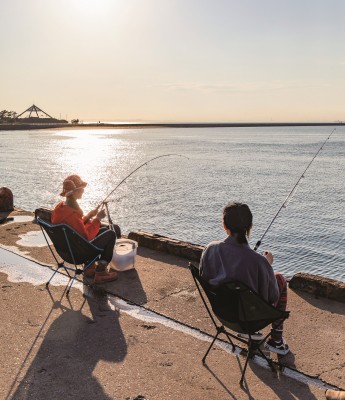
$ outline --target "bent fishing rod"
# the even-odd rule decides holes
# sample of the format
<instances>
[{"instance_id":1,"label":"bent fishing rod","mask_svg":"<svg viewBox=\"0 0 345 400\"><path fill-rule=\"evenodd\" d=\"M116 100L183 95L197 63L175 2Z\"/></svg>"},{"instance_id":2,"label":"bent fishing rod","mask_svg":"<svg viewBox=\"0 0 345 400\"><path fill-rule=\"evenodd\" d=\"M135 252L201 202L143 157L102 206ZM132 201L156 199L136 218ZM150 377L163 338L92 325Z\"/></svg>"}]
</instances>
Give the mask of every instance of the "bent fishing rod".
<instances>
[{"instance_id":1,"label":"bent fishing rod","mask_svg":"<svg viewBox=\"0 0 345 400\"><path fill-rule=\"evenodd\" d=\"M105 206L110 226L112 223L109 212L108 207L107 201L110 196L116 191L118 187L124 183L129 177L144 166L153 161L162 157L175 156L183 157L188 159L188 157L178 154L173 153L169 154L166 154L158 156L155 157L143 163L135 169L123 179L121 181L104 199L100 202L96 208L97 210L103 205ZM90 218L89 218L84 221L84 225L88 222Z\"/></svg>"},{"instance_id":2,"label":"bent fishing rod","mask_svg":"<svg viewBox=\"0 0 345 400\"><path fill-rule=\"evenodd\" d=\"M310 166L316 158L321 150L322 150L324 146L336 129L335 127L333 130L327 138L322 144L307 166L286 198L270 223L265 231L261 237L257 242L254 248L255 252L261 244L263 239L284 207L285 209L289 200L297 190L297 187L302 179L303 179L306 172L309 168Z\"/></svg>"}]
</instances>

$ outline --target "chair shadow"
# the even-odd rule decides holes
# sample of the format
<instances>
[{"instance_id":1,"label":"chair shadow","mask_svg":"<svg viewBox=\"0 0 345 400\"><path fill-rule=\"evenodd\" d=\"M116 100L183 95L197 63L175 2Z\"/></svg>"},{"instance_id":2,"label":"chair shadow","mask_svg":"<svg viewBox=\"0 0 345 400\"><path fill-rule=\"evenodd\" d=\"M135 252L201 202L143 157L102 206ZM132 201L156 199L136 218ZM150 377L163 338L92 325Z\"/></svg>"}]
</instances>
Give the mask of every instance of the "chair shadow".
<instances>
[{"instance_id":1,"label":"chair shadow","mask_svg":"<svg viewBox=\"0 0 345 400\"><path fill-rule=\"evenodd\" d=\"M230 397L231 399L236 400L239 398L235 396L225 384L216 374L207 364L208 363L203 364L203 365L213 377L220 385ZM252 398L249 393L248 399L250 400L253 400L253 398Z\"/></svg>"},{"instance_id":2,"label":"chair shadow","mask_svg":"<svg viewBox=\"0 0 345 400\"><path fill-rule=\"evenodd\" d=\"M50 326L44 337L43 341L20 384L10 399L38 399L63 398L84 399L93 398L103 400L111 400L110 396L105 393L102 386L92 374L99 361L107 361L107 370L100 373L106 376L113 374L109 363L117 363L123 361L127 354L127 345L119 321L118 311L106 310L104 306L105 302L96 296L92 298L85 298L91 312L91 317L84 315L81 309L77 311L62 305L61 302L53 301L53 308L60 308L61 313Z\"/></svg>"},{"instance_id":3,"label":"chair shadow","mask_svg":"<svg viewBox=\"0 0 345 400\"><path fill-rule=\"evenodd\" d=\"M97 285L97 287L101 288L109 294L119 297L125 300L133 303L137 305L142 305L147 303L147 297L136 269L129 269L131 270L123 271L118 273L118 278L116 281L107 283L108 284ZM90 281L85 278L87 283Z\"/></svg>"},{"instance_id":4,"label":"chair shadow","mask_svg":"<svg viewBox=\"0 0 345 400\"><path fill-rule=\"evenodd\" d=\"M294 353L290 351L287 355L283 356L277 355L276 354L277 360L282 368L275 371L267 370L260 366L256 364L252 363L251 368L252 372L267 386L271 388L276 394L278 398L289 400L295 400L296 398L300 398L306 400L317 400L317 398L310 390L309 386L305 383L295 381L293 378L285 378L292 380L293 384L289 384L281 385L281 379L284 375L284 366L291 368L295 368L295 357Z\"/></svg>"},{"instance_id":5,"label":"chair shadow","mask_svg":"<svg viewBox=\"0 0 345 400\"><path fill-rule=\"evenodd\" d=\"M260 380L264 385L271 388L276 394L277 398L287 400L294 400L298 398L306 400L317 400L307 385L303 383L289 384L282 384L281 379L282 374L280 370L273 371L256 364L252 361L249 361L248 367ZM256 389L252 395L250 388L251 388L250 378L245 375L244 384L241 389L246 399L251 400L261 400L261 398L255 396ZM206 364L203 365L210 373L213 377L222 387L230 397L230 398L234 400L238 398L230 390L219 376ZM239 380L243 370L244 358L236 356L239 367L238 372L237 370ZM294 355L289 352L289 364L294 364ZM278 362L282 362L280 358ZM284 356L285 359L288 356ZM240 387L239 383L237 387Z\"/></svg>"},{"instance_id":6,"label":"chair shadow","mask_svg":"<svg viewBox=\"0 0 345 400\"><path fill-rule=\"evenodd\" d=\"M278 360L279 364L283 367L285 367L285 366L289 368L296 369L295 360L295 356L293 352L291 350L289 353L284 356L277 355Z\"/></svg>"}]
</instances>

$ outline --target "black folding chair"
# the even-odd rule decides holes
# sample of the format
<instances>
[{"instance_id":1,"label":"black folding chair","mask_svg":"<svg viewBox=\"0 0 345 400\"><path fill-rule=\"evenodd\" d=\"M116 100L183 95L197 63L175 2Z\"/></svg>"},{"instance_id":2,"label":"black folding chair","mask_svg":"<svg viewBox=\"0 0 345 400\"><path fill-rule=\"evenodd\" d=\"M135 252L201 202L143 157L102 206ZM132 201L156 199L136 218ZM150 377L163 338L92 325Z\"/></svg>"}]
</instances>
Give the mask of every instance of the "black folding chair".
<instances>
[{"instance_id":1,"label":"black folding chair","mask_svg":"<svg viewBox=\"0 0 345 400\"><path fill-rule=\"evenodd\" d=\"M52 254L57 264L57 268L53 269L54 273L46 284L47 287L55 274L56 274L62 267L70 279L67 285L67 289L66 294L68 295L71 288L77 276L84 273L95 261L99 259L102 251L102 249L97 247L88 241L68 225L64 224L60 224L54 225L45 221L37 216L36 219L41 228L42 232ZM62 261L59 261L49 242L48 237L49 237L55 248L57 254L61 257Z\"/></svg>"},{"instance_id":2,"label":"black folding chair","mask_svg":"<svg viewBox=\"0 0 345 400\"><path fill-rule=\"evenodd\" d=\"M235 339L246 345L247 349L247 355L240 382L241 387L242 386L248 362L257 352L265 359L274 371L273 362L263 352L260 347L266 340L270 334L264 335L258 340L254 340L252 336L257 332L278 320L285 320L289 315L289 311L281 311L274 307L266 301L258 294L243 283L236 281L228 282L216 287L210 285L201 278L199 273L199 269L190 263L189 266L195 283L202 300L211 319L217 331L212 342L202 360L204 364L207 356L217 338L221 333L225 334L235 352L235 346L231 338ZM206 296L211 307L212 313L205 298ZM217 318L221 325L217 324L215 317ZM246 335L247 339L238 335Z\"/></svg>"}]
</instances>

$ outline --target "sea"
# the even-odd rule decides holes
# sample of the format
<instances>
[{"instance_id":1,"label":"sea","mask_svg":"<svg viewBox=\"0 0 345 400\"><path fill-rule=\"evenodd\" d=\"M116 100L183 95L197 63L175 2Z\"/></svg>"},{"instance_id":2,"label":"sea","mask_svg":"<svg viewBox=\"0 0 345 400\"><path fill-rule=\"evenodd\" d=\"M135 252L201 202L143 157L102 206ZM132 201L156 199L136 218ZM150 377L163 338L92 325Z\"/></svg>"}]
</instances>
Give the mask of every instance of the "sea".
<instances>
[{"instance_id":1,"label":"sea","mask_svg":"<svg viewBox=\"0 0 345 400\"><path fill-rule=\"evenodd\" d=\"M0 186L10 188L14 195L15 206L31 212L40 207L52 207L61 200L62 181L70 174L78 174L88 183L81 204L85 213L94 208L108 196L111 217L125 234L133 230L142 230L205 246L210 241L224 239L226 235L222 225L222 208L230 201L245 202L251 209L254 217L253 228L249 243L252 248L259 239L263 241L258 251L271 250L274 255L274 269L290 277L301 271L345 281L345 187L345 127L314 126L310 127L242 127L91 129L0 131Z\"/></svg>"}]
</instances>

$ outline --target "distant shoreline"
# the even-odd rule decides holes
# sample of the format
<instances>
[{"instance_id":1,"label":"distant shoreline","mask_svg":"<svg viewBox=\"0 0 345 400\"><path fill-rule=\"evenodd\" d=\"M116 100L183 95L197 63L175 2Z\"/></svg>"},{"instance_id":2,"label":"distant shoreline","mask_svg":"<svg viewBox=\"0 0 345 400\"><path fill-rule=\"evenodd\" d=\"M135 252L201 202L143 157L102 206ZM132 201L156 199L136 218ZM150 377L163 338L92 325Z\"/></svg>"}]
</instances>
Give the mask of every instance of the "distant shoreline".
<instances>
[{"instance_id":1,"label":"distant shoreline","mask_svg":"<svg viewBox=\"0 0 345 400\"><path fill-rule=\"evenodd\" d=\"M112 123L96 123L74 124L0 124L0 130L14 130L53 129L85 129L90 128L105 129L109 128L120 129L132 129L155 128L201 128L224 127L280 127L303 126L341 126L345 125L345 122L267 122L255 122L251 123L237 122L232 123L134 123L130 124Z\"/></svg>"}]
</instances>

